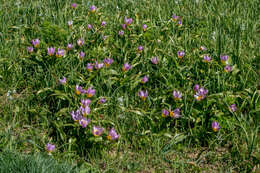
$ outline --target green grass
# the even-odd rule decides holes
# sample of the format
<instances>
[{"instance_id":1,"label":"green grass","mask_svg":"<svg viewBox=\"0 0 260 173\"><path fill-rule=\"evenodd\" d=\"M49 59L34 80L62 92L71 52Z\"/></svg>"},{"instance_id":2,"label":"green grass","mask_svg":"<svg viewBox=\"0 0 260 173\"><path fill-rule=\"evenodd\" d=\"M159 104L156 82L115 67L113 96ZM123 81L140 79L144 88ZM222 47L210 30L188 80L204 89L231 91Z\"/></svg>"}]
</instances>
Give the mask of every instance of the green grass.
<instances>
[{"instance_id":1,"label":"green grass","mask_svg":"<svg viewBox=\"0 0 260 173\"><path fill-rule=\"evenodd\" d=\"M53 171L57 169L66 171L79 169L83 172L222 172L249 172L259 170L260 158L260 124L260 19L259 0L234 1L214 0L210 1L196 0L121 0L75 1L78 5L76 9L71 9L71 2L62 0L12 1L2 0L0 8L0 130L0 151L13 151L22 155L5 153L0 156L3 161L18 158L2 169L12 169L11 164L15 164L21 171L23 162L30 164L23 169L35 170L40 163L47 163L41 169L49 169L48 164L53 165ZM80 107L80 100L87 97L74 94L76 83L86 89L92 85L96 90L96 95L92 97L90 118L91 122L85 130L71 119L70 112ZM66 48L68 43L73 43L75 47L72 51L66 51L65 57L59 58L47 56L47 47ZM107 57L113 58L114 62L110 67L88 72L85 67L87 63L103 61ZM195 102L193 88L196 83L210 91L204 100ZM163 118L160 112L164 109L180 108L182 116L178 119ZM51 157L24 155L31 153L46 153L45 146L48 142L55 144L56 148ZM106 139L107 131L113 126L120 135L120 139L112 142ZM228 63L234 68L230 73L224 72L224 67L220 62L220 55L229 55ZM133 18L133 23L124 30L124 37L117 36L125 17ZM95 137L90 133L94 124L105 128L105 133L100 137ZM32 46L31 39L40 38L40 47L31 54L27 52L27 47ZM180 28L171 19L172 13L182 17L183 24ZM149 95L144 103L136 94L141 90L148 90ZM174 101L172 94L173 90L182 91L182 101ZM221 129L216 133L211 130L212 120L220 123ZM126 73L122 72L122 65L127 61L134 67ZM64 167L52 159L63 161L77 165ZM210 55L213 62L207 63L202 62L204 54ZM82 47L76 46L76 41L82 37L86 43ZM229 109L230 104L236 104L238 110L232 114ZM181 50L185 51L184 59L178 59L176 53ZM155 65L150 62L152 56L158 56L159 64ZM68 80L66 85L60 85L58 82L64 75ZM144 75L149 75L149 81L144 84L139 83ZM92 14L88 11L91 5L97 6L97 12ZM102 97L106 97L107 103L100 105L97 101ZM143 53L137 53L137 48L141 44L144 48ZM79 51L85 51L85 58L80 60ZM148 29L145 33L142 29L142 24L148 24ZM73 26L71 30L66 23L73 19ZM87 24L93 24L94 30L87 30ZM100 26L102 21L108 22L104 28ZM200 46L206 46L206 51L199 50ZM104 41L103 36L109 36Z\"/></svg>"},{"instance_id":2,"label":"green grass","mask_svg":"<svg viewBox=\"0 0 260 173\"><path fill-rule=\"evenodd\" d=\"M4 152L0 154L0 172L3 173L13 172L26 173L30 172L31 173L43 173L47 172L54 173L60 172L61 173L67 173L78 172L78 170L74 167L68 164L61 163L57 163L54 159L47 156L41 155L40 154L34 155L23 155L16 153L8 152Z\"/></svg>"}]
</instances>

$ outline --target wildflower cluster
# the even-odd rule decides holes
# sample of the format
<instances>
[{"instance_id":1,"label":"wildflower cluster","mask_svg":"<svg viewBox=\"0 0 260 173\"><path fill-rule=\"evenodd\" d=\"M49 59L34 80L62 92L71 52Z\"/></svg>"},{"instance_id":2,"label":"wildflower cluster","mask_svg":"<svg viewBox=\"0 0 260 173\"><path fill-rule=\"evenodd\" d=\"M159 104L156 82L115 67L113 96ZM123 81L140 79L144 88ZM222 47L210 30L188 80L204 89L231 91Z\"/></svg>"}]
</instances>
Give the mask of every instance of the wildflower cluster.
<instances>
[{"instance_id":1,"label":"wildflower cluster","mask_svg":"<svg viewBox=\"0 0 260 173\"><path fill-rule=\"evenodd\" d=\"M229 63L229 56L227 55L220 55L220 57L221 63L225 65L224 70L226 72L231 72L232 71L232 67Z\"/></svg>"},{"instance_id":2,"label":"wildflower cluster","mask_svg":"<svg viewBox=\"0 0 260 173\"><path fill-rule=\"evenodd\" d=\"M27 47L27 51L30 53L33 53L34 51L34 47L35 49L40 47L40 41L37 37L37 39L33 39L32 42L33 47L31 46ZM60 58L64 56L65 54L65 50L61 48L57 48L56 55L57 58ZM52 56L56 54L55 53L56 48L54 47L47 47L47 54L48 56Z\"/></svg>"},{"instance_id":3,"label":"wildflower cluster","mask_svg":"<svg viewBox=\"0 0 260 173\"><path fill-rule=\"evenodd\" d=\"M204 99L208 93L208 90L203 87L199 87L199 86L197 83L194 87L195 95L194 96L197 101L200 101Z\"/></svg>"},{"instance_id":4,"label":"wildflower cluster","mask_svg":"<svg viewBox=\"0 0 260 173\"><path fill-rule=\"evenodd\" d=\"M91 111L90 107L91 101L90 99L82 99L80 105L81 105L79 109L70 113L72 117L73 120L77 123L83 128L85 128L89 125L91 121L90 118L87 118ZM98 127L100 126L93 125L92 129L91 131L94 136L101 136L104 132L105 129L102 127ZM120 135L118 134L117 133L113 127L108 133L107 138L110 140L114 140L118 139ZM91 94L91 97L95 95L95 90L91 88L87 89L89 90L84 90L87 91L83 93L85 93L89 96L87 96L88 98ZM106 102L106 100L103 96L99 101L99 104L102 104ZM81 90L83 90L82 87Z\"/></svg>"},{"instance_id":5,"label":"wildflower cluster","mask_svg":"<svg viewBox=\"0 0 260 173\"><path fill-rule=\"evenodd\" d=\"M75 94L78 95L84 95L89 99L82 99L80 103L80 108L75 111L70 112L72 119L77 123L83 128L85 128L90 124L91 120L91 119L87 117L91 114L91 107L90 109L91 101L89 98L95 97L96 91L93 87L90 87L86 90L82 87L78 85L76 85L75 90ZM101 136L103 133L105 128L94 125L93 124L92 130L92 134L95 136ZM120 135L118 135L114 128L112 128L107 135L109 140L114 140L118 139ZM106 98L105 97L101 97L98 102L99 104L103 104L106 102Z\"/></svg>"},{"instance_id":6,"label":"wildflower cluster","mask_svg":"<svg viewBox=\"0 0 260 173\"><path fill-rule=\"evenodd\" d=\"M173 14L172 17L172 21L176 22L177 26L182 26L182 17L180 16L175 15L177 14Z\"/></svg>"},{"instance_id":7,"label":"wildflower cluster","mask_svg":"<svg viewBox=\"0 0 260 173\"><path fill-rule=\"evenodd\" d=\"M180 111L181 113L180 108L175 108L177 109L171 110L163 109L162 112L162 117L164 117L164 118L169 116L170 117L176 119L181 117Z\"/></svg>"},{"instance_id":8,"label":"wildflower cluster","mask_svg":"<svg viewBox=\"0 0 260 173\"><path fill-rule=\"evenodd\" d=\"M233 68L230 64L229 56L227 55L220 55L220 61L223 66L224 64L224 72L230 72L234 69ZM203 57L203 62L208 63L212 62L212 57L210 55L206 54L204 54ZM202 46L200 48L201 51L205 51L207 50L206 47ZM179 58L179 55L178 56Z\"/></svg>"},{"instance_id":9,"label":"wildflower cluster","mask_svg":"<svg viewBox=\"0 0 260 173\"><path fill-rule=\"evenodd\" d=\"M166 67L169 63L165 63L165 58L161 56L155 56L156 53L148 56L146 51L151 48L143 42L133 41L135 44L128 58L115 58L113 51L107 53L108 50L104 48L104 58L97 57L102 50L100 45L104 46L107 39L110 44L112 50L114 46L109 39L112 35L105 35L105 31L110 25L109 21L106 22L103 18L95 13L101 10L93 5L89 7L89 17L100 21L94 21L97 23L87 23L85 27L85 31L92 35L97 34L101 34L93 40L85 36L74 35L75 40L70 40L70 42L66 42L65 46L49 46L44 48L46 57L56 57L56 59L61 59L68 56L70 59L74 54L79 60L79 65L84 67L84 74L81 80L81 84L71 84L66 75L59 79L59 84L66 85L67 89L72 89L73 93L72 97L79 105L73 111L69 112L71 120L75 123L74 125L87 131L91 132L93 137L102 137L105 133L108 140L117 140L120 136L115 129L98 120L96 109L105 105L110 101L100 93L92 78L99 82L99 78L108 78L109 84L113 89L121 87L109 83L114 79L116 84L125 84L124 87L134 79L137 84L132 89L137 96L138 102L145 103L139 105L144 105L145 109L149 106L148 102L152 102L152 94L155 94L154 90L148 87L150 83L157 86L157 83L162 82L154 77L153 69L158 69L162 66ZM159 108L162 117L159 117L161 121L166 121L172 119L176 119L181 118L184 114L183 110L184 102L188 96L193 103L199 105L206 100L210 88L206 85L202 86L195 84L194 88L186 92L185 85L182 89L176 85L174 90L170 89L166 98L161 99L165 103L169 97L174 105L174 110L169 106L166 108ZM117 48L116 52L124 51L120 43L125 41L126 36L130 37L136 26L134 19L126 16L117 25L119 29L114 31L115 35L114 39L118 39ZM175 62L180 62L179 66L185 63L185 59L188 58L190 51L181 48L177 48L177 53L175 49L173 56L177 61ZM214 60L214 56L208 52L206 46L201 46L197 51L202 52L203 62L211 64ZM32 46L26 47L30 56L32 54L42 47L38 38L31 41ZM230 66L228 55L220 55L220 62L225 65L224 71L228 72L232 71L232 66ZM144 22L140 22L138 27L141 33L147 34L151 29ZM176 23L178 30L183 24L183 18L174 14L171 20ZM136 73L135 66L141 64L143 69L150 69L146 71L140 69L136 78L132 77L130 73ZM211 125L213 132L219 131L220 127L219 122L213 121ZM73 23L73 19L66 23L69 31L77 29ZM94 52L88 48L95 44L98 41L102 42L97 46L98 51ZM52 152L56 146L49 145L45 147L48 152ZM230 112L234 113L237 109L234 103L229 108ZM70 8L77 11L77 4L73 3ZM108 71L118 76L110 79ZM82 83L91 87L85 88ZM138 62L137 58L143 58ZM162 42L158 39L158 43ZM155 73L160 74L161 72ZM135 56L136 58L131 58Z\"/></svg>"}]
</instances>

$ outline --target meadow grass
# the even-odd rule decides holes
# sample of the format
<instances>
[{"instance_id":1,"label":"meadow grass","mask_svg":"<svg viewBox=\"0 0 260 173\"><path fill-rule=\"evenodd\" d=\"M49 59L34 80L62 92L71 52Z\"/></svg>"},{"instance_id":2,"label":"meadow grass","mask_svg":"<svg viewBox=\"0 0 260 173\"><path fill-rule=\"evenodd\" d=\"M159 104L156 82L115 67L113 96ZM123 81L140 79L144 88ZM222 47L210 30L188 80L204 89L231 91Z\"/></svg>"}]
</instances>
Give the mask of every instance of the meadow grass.
<instances>
[{"instance_id":1,"label":"meadow grass","mask_svg":"<svg viewBox=\"0 0 260 173\"><path fill-rule=\"evenodd\" d=\"M43 155L38 154L33 156L34 155L22 155L22 154L5 151L0 154L0 172L2 173L17 172L29 173L27 172L34 173L44 173L42 172L56 173L58 172L63 173L78 172L79 170L70 165L62 164L57 163L53 158L47 157Z\"/></svg>"},{"instance_id":2,"label":"meadow grass","mask_svg":"<svg viewBox=\"0 0 260 173\"><path fill-rule=\"evenodd\" d=\"M0 170L13 170L13 165L22 171L51 169L55 172L69 171L86 172L247 172L259 170L260 158L260 77L260 13L258 0L231 1L217 0L208 1L198 0L124 0L75 1L78 6L74 9L71 1L53 0L2 0L0 8L0 116L0 148L3 152L0 157L4 165ZM86 89L92 86L97 92L91 99L91 113L86 117L92 120L85 128L74 122L70 113L80 108L80 100L86 98L85 94L75 95L76 84ZM75 46L71 51L66 50L62 58L47 55L47 47L65 48L69 42ZM101 63L106 57L113 58L114 62L110 66L88 72L86 68L87 63ZM197 101L194 97L194 87L195 83L208 90L203 100ZM175 119L170 117L162 117L162 109L173 110L180 107L181 117ZM228 63L232 68L231 72L225 72L220 60L221 55L229 55ZM105 134L95 137L92 133L93 125L105 127ZM117 140L109 141L106 136L113 127L120 136ZM40 45L30 54L26 48L32 46L32 39L40 39ZM46 143L54 143L56 147L51 156L46 156ZM181 91L182 95L181 100L173 100L173 90ZM148 91L148 96L144 102L138 95L139 90ZM133 22L123 30L124 17L132 18ZM123 72L122 67L127 61L133 66L129 71ZM222 126L214 132L211 126L214 120ZM148 82L141 85L141 80L146 74L149 78ZM78 46L76 41L81 38L85 41L84 46ZM177 51L184 51L186 55L182 58L177 57ZM203 62L204 55L210 56L212 60L207 63ZM156 56L159 60L158 64L153 64L150 59ZM58 82L64 75L67 80L65 85ZM92 14L89 9L92 4L98 9ZM176 23L172 19L173 13L180 17ZM101 97L106 97L106 103L98 104ZM234 112L229 108L233 103L238 109ZM84 58L80 58L80 50L85 53ZM145 32L142 27L143 23L148 26ZM73 21L72 27L68 27L68 21ZM101 21L106 21L106 26L101 26ZM207 50L200 50L200 46L205 46ZM21 168L26 162L30 166ZM117 33L124 30L122 37ZM88 29L88 24L92 25L93 29ZM138 51L140 45L145 49ZM176 25L181 20L182 26Z\"/></svg>"}]
</instances>

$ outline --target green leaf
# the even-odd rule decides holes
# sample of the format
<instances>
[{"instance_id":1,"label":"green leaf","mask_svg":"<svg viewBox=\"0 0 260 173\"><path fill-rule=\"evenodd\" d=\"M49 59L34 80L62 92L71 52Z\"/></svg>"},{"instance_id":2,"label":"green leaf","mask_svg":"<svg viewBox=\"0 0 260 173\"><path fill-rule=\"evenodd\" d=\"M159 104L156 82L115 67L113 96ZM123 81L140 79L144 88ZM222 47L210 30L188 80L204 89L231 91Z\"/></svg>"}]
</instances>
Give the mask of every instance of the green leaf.
<instances>
[{"instance_id":1,"label":"green leaf","mask_svg":"<svg viewBox=\"0 0 260 173\"><path fill-rule=\"evenodd\" d=\"M67 94L64 93L58 90L55 90L53 95L52 93L51 96L55 96L60 99L70 101L68 102L72 103L72 101Z\"/></svg>"},{"instance_id":2,"label":"green leaf","mask_svg":"<svg viewBox=\"0 0 260 173\"><path fill-rule=\"evenodd\" d=\"M96 136L98 137L93 136L87 139L92 142L102 142L103 140L102 136Z\"/></svg>"},{"instance_id":3,"label":"green leaf","mask_svg":"<svg viewBox=\"0 0 260 173\"><path fill-rule=\"evenodd\" d=\"M69 110L68 108L63 108L59 110L56 114L58 116L67 115Z\"/></svg>"},{"instance_id":4,"label":"green leaf","mask_svg":"<svg viewBox=\"0 0 260 173\"><path fill-rule=\"evenodd\" d=\"M51 88L44 88L40 90L39 90L36 95L38 95L42 93L48 92L49 91L53 92L53 89Z\"/></svg>"}]
</instances>

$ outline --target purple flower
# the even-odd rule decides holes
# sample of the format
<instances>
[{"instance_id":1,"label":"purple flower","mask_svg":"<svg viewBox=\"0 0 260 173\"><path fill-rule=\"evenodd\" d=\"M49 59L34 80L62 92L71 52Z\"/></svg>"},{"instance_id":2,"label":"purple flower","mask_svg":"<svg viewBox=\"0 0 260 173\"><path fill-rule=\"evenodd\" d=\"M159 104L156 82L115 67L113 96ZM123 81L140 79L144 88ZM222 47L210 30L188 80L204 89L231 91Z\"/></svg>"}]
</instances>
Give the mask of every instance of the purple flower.
<instances>
[{"instance_id":1,"label":"purple flower","mask_svg":"<svg viewBox=\"0 0 260 173\"><path fill-rule=\"evenodd\" d=\"M85 56L85 54L82 50L80 53L80 57L82 60Z\"/></svg>"},{"instance_id":2,"label":"purple flower","mask_svg":"<svg viewBox=\"0 0 260 173\"><path fill-rule=\"evenodd\" d=\"M144 91L142 90L138 92L138 95L144 102L148 96L148 91L146 90Z\"/></svg>"},{"instance_id":3,"label":"purple flower","mask_svg":"<svg viewBox=\"0 0 260 173\"><path fill-rule=\"evenodd\" d=\"M141 81L142 84L146 83L147 81L148 83L149 77L148 76L144 76Z\"/></svg>"},{"instance_id":4,"label":"purple flower","mask_svg":"<svg viewBox=\"0 0 260 173\"><path fill-rule=\"evenodd\" d=\"M125 72L131 69L132 67L127 61L123 66L122 70Z\"/></svg>"},{"instance_id":5,"label":"purple flower","mask_svg":"<svg viewBox=\"0 0 260 173\"><path fill-rule=\"evenodd\" d=\"M182 19L181 19L177 21L177 25L180 26L182 26Z\"/></svg>"},{"instance_id":6,"label":"purple flower","mask_svg":"<svg viewBox=\"0 0 260 173\"><path fill-rule=\"evenodd\" d=\"M138 46L137 52L140 53L142 52L144 48L142 47L144 46Z\"/></svg>"},{"instance_id":7,"label":"purple flower","mask_svg":"<svg viewBox=\"0 0 260 173\"><path fill-rule=\"evenodd\" d=\"M202 51L204 51L208 49L204 46L201 46L200 49Z\"/></svg>"},{"instance_id":8,"label":"purple flower","mask_svg":"<svg viewBox=\"0 0 260 173\"><path fill-rule=\"evenodd\" d=\"M226 72L228 72L232 71L232 67L230 65L226 65L224 68L225 73Z\"/></svg>"},{"instance_id":9,"label":"purple flower","mask_svg":"<svg viewBox=\"0 0 260 173\"><path fill-rule=\"evenodd\" d=\"M175 23L178 19L180 17L175 15L177 14L175 14L172 15L172 19Z\"/></svg>"},{"instance_id":10,"label":"purple flower","mask_svg":"<svg viewBox=\"0 0 260 173\"><path fill-rule=\"evenodd\" d=\"M55 145L48 143L46 145L46 150L50 153L54 151L55 147Z\"/></svg>"},{"instance_id":11,"label":"purple flower","mask_svg":"<svg viewBox=\"0 0 260 173\"><path fill-rule=\"evenodd\" d=\"M229 108L231 112L235 112L237 109L236 104L233 104L229 106Z\"/></svg>"},{"instance_id":12,"label":"purple flower","mask_svg":"<svg viewBox=\"0 0 260 173\"><path fill-rule=\"evenodd\" d=\"M93 70L93 65L90 63L88 63L86 67L86 69L90 72L94 71Z\"/></svg>"},{"instance_id":13,"label":"purple flower","mask_svg":"<svg viewBox=\"0 0 260 173\"><path fill-rule=\"evenodd\" d=\"M103 97L99 99L98 103L101 104L105 103L106 101L107 100Z\"/></svg>"},{"instance_id":14,"label":"purple flower","mask_svg":"<svg viewBox=\"0 0 260 173\"><path fill-rule=\"evenodd\" d=\"M72 50L73 48L73 44L68 43L70 44L67 45L67 50Z\"/></svg>"},{"instance_id":15,"label":"purple flower","mask_svg":"<svg viewBox=\"0 0 260 173\"><path fill-rule=\"evenodd\" d=\"M104 65L105 64L101 63L96 62L95 67L97 69L101 69Z\"/></svg>"},{"instance_id":16,"label":"purple flower","mask_svg":"<svg viewBox=\"0 0 260 173\"><path fill-rule=\"evenodd\" d=\"M126 24L122 24L121 26L123 30L125 30L127 25Z\"/></svg>"},{"instance_id":17,"label":"purple flower","mask_svg":"<svg viewBox=\"0 0 260 173\"><path fill-rule=\"evenodd\" d=\"M63 56L64 56L65 50L63 49L58 48L57 52L56 53L56 57L59 58Z\"/></svg>"},{"instance_id":18,"label":"purple flower","mask_svg":"<svg viewBox=\"0 0 260 173\"><path fill-rule=\"evenodd\" d=\"M102 25L104 27L106 24L105 20L104 22L103 20L101 23L101 27Z\"/></svg>"},{"instance_id":19,"label":"purple flower","mask_svg":"<svg viewBox=\"0 0 260 173\"><path fill-rule=\"evenodd\" d=\"M221 63L226 64L228 64L228 57L229 59L228 55L220 55L220 57Z\"/></svg>"},{"instance_id":20,"label":"purple flower","mask_svg":"<svg viewBox=\"0 0 260 173\"><path fill-rule=\"evenodd\" d=\"M109 37L105 35L105 37L104 35L102 39L105 40Z\"/></svg>"},{"instance_id":21,"label":"purple flower","mask_svg":"<svg viewBox=\"0 0 260 173\"><path fill-rule=\"evenodd\" d=\"M72 3L71 7L72 5L72 9L73 7L74 9L78 6L77 5L76 3Z\"/></svg>"},{"instance_id":22,"label":"purple flower","mask_svg":"<svg viewBox=\"0 0 260 173\"><path fill-rule=\"evenodd\" d=\"M173 92L173 96L175 100L181 100L182 95L183 94L179 91L174 90Z\"/></svg>"},{"instance_id":23,"label":"purple flower","mask_svg":"<svg viewBox=\"0 0 260 173\"><path fill-rule=\"evenodd\" d=\"M79 124L83 127L81 128L86 128L86 126L90 123L90 119L87 120L85 117L83 117L79 120Z\"/></svg>"},{"instance_id":24,"label":"purple flower","mask_svg":"<svg viewBox=\"0 0 260 173\"><path fill-rule=\"evenodd\" d=\"M34 39L33 38L32 43L35 48L38 48L40 44L40 43L39 39Z\"/></svg>"},{"instance_id":25,"label":"purple flower","mask_svg":"<svg viewBox=\"0 0 260 173\"><path fill-rule=\"evenodd\" d=\"M180 59L184 57L185 53L184 51L177 51L178 58L180 58Z\"/></svg>"},{"instance_id":26,"label":"purple flower","mask_svg":"<svg viewBox=\"0 0 260 173\"><path fill-rule=\"evenodd\" d=\"M195 84L194 88L193 88L196 93L199 89L199 85L197 84Z\"/></svg>"},{"instance_id":27,"label":"purple flower","mask_svg":"<svg viewBox=\"0 0 260 173\"><path fill-rule=\"evenodd\" d=\"M147 29L147 25L145 24L142 25L143 31L146 31Z\"/></svg>"},{"instance_id":28,"label":"purple flower","mask_svg":"<svg viewBox=\"0 0 260 173\"><path fill-rule=\"evenodd\" d=\"M80 86L76 85L76 89L75 93L78 95L82 94L81 93L80 90L83 88Z\"/></svg>"},{"instance_id":29,"label":"purple flower","mask_svg":"<svg viewBox=\"0 0 260 173\"><path fill-rule=\"evenodd\" d=\"M61 79L59 79L59 83L63 85L66 84L67 80L66 77L62 76L64 77Z\"/></svg>"},{"instance_id":30,"label":"purple flower","mask_svg":"<svg viewBox=\"0 0 260 173\"><path fill-rule=\"evenodd\" d=\"M130 24L134 21L132 20L134 19L130 18L125 17L124 21L126 25L132 25Z\"/></svg>"},{"instance_id":31,"label":"purple flower","mask_svg":"<svg viewBox=\"0 0 260 173\"><path fill-rule=\"evenodd\" d=\"M91 97L95 95L96 91L96 90L91 87L89 87L86 93L87 95L87 97Z\"/></svg>"},{"instance_id":32,"label":"purple flower","mask_svg":"<svg viewBox=\"0 0 260 173\"><path fill-rule=\"evenodd\" d=\"M198 89L194 96L197 101L203 100L206 96L206 95L208 92L208 90L203 88L204 87L202 87Z\"/></svg>"},{"instance_id":33,"label":"purple flower","mask_svg":"<svg viewBox=\"0 0 260 173\"><path fill-rule=\"evenodd\" d=\"M68 21L68 25L71 29L72 28L73 22L74 21Z\"/></svg>"},{"instance_id":34,"label":"purple flower","mask_svg":"<svg viewBox=\"0 0 260 173\"><path fill-rule=\"evenodd\" d=\"M78 46L82 46L84 44L84 40L82 39L78 39L77 42Z\"/></svg>"},{"instance_id":35,"label":"purple flower","mask_svg":"<svg viewBox=\"0 0 260 173\"><path fill-rule=\"evenodd\" d=\"M82 107L86 107L90 105L91 101L90 99L82 99L81 102Z\"/></svg>"},{"instance_id":36,"label":"purple flower","mask_svg":"<svg viewBox=\"0 0 260 173\"><path fill-rule=\"evenodd\" d=\"M32 48L34 47L27 47L27 51L30 53L32 53L34 49Z\"/></svg>"},{"instance_id":37,"label":"purple flower","mask_svg":"<svg viewBox=\"0 0 260 173\"><path fill-rule=\"evenodd\" d=\"M75 92L77 95L84 94L88 91L84 90L81 86L76 85L75 89L77 90Z\"/></svg>"},{"instance_id":38,"label":"purple flower","mask_svg":"<svg viewBox=\"0 0 260 173\"><path fill-rule=\"evenodd\" d=\"M104 130L105 129L97 126L93 126L93 128L92 132L94 136L98 136L102 135L102 134Z\"/></svg>"},{"instance_id":39,"label":"purple flower","mask_svg":"<svg viewBox=\"0 0 260 173\"><path fill-rule=\"evenodd\" d=\"M91 24L88 24L88 28L90 31L93 27Z\"/></svg>"},{"instance_id":40,"label":"purple flower","mask_svg":"<svg viewBox=\"0 0 260 173\"><path fill-rule=\"evenodd\" d=\"M53 47L49 47L51 48L47 48L48 54L50 56L54 55L55 51L55 48Z\"/></svg>"},{"instance_id":41,"label":"purple flower","mask_svg":"<svg viewBox=\"0 0 260 173\"><path fill-rule=\"evenodd\" d=\"M80 109L79 111L78 109L75 113L74 111L70 112L70 113L74 121L79 121L82 117Z\"/></svg>"},{"instance_id":42,"label":"purple flower","mask_svg":"<svg viewBox=\"0 0 260 173\"><path fill-rule=\"evenodd\" d=\"M162 112L162 117L167 117L169 115L169 111L165 109L163 109Z\"/></svg>"},{"instance_id":43,"label":"purple flower","mask_svg":"<svg viewBox=\"0 0 260 173\"><path fill-rule=\"evenodd\" d=\"M119 36L123 36L124 35L124 31L122 30L121 29L118 33Z\"/></svg>"},{"instance_id":44,"label":"purple flower","mask_svg":"<svg viewBox=\"0 0 260 173\"><path fill-rule=\"evenodd\" d=\"M112 128L109 132L108 137L107 135L107 139L111 140L115 140L119 138L121 136L117 134L114 128Z\"/></svg>"},{"instance_id":45,"label":"purple flower","mask_svg":"<svg viewBox=\"0 0 260 173\"><path fill-rule=\"evenodd\" d=\"M180 117L181 116L180 111L180 109L178 108L174 109L176 110L170 111L170 116L175 119Z\"/></svg>"},{"instance_id":46,"label":"purple flower","mask_svg":"<svg viewBox=\"0 0 260 173\"><path fill-rule=\"evenodd\" d=\"M95 12L97 8L93 5L90 7L90 12L94 13Z\"/></svg>"},{"instance_id":47,"label":"purple flower","mask_svg":"<svg viewBox=\"0 0 260 173\"><path fill-rule=\"evenodd\" d=\"M159 60L158 57L154 56L153 58L152 56L151 62L154 64L158 64Z\"/></svg>"},{"instance_id":48,"label":"purple flower","mask_svg":"<svg viewBox=\"0 0 260 173\"><path fill-rule=\"evenodd\" d=\"M214 132L215 132L219 131L220 127L219 123L215 121L213 121L211 125L212 128Z\"/></svg>"},{"instance_id":49,"label":"purple flower","mask_svg":"<svg viewBox=\"0 0 260 173\"><path fill-rule=\"evenodd\" d=\"M106 58L105 60L104 58L104 63L106 67L108 67L112 64L114 60L111 58Z\"/></svg>"},{"instance_id":50,"label":"purple flower","mask_svg":"<svg viewBox=\"0 0 260 173\"><path fill-rule=\"evenodd\" d=\"M90 114L90 107L88 106L84 106L86 107L81 106L80 109L82 115L85 116Z\"/></svg>"},{"instance_id":51,"label":"purple flower","mask_svg":"<svg viewBox=\"0 0 260 173\"><path fill-rule=\"evenodd\" d=\"M211 61L211 57L207 55L204 55L203 60L205 62L210 62Z\"/></svg>"}]
</instances>

